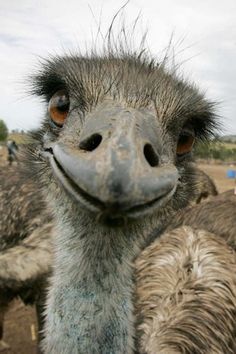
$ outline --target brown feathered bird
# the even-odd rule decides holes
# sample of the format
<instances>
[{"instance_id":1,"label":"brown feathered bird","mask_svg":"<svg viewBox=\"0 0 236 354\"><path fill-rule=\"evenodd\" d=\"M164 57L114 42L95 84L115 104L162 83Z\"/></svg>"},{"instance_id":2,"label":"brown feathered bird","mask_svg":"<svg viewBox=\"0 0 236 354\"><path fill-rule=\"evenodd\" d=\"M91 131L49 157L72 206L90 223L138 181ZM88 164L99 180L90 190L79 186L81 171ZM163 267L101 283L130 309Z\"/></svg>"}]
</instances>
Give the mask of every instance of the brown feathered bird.
<instances>
[{"instance_id":1,"label":"brown feathered bird","mask_svg":"<svg viewBox=\"0 0 236 354\"><path fill-rule=\"evenodd\" d=\"M178 211L188 205L195 191L196 181L191 158L194 142L208 138L217 125L213 105L195 87L173 73L167 72L163 65L159 65L143 51L132 53L118 45L119 50L112 50L111 45L102 56L93 51L85 56L67 56L46 61L39 73L34 76L33 91L45 100L46 110L41 129L34 136L35 141L31 146L30 165L54 214L56 227L54 270L47 302L45 334L43 349L45 353L56 354L68 353L107 354L155 353L159 351L163 353L234 353L235 315L235 259L231 248L220 238L207 232L188 228L163 233ZM155 272L155 264L160 277L158 281L152 311L147 303L143 289L148 283L152 289L153 279L148 280L148 275ZM219 317L223 320L225 335L219 331ZM162 291L166 294L164 300L159 298ZM210 338L214 327L216 336ZM169 318L166 328L163 322ZM147 255L147 260L144 267L143 262ZM149 290L147 296L153 296Z\"/></svg>"},{"instance_id":2,"label":"brown feathered bird","mask_svg":"<svg viewBox=\"0 0 236 354\"><path fill-rule=\"evenodd\" d=\"M192 196L193 200L194 203L198 204L203 201L210 198L210 197L218 195L218 192L216 186L214 182L205 172L200 169L196 167L195 166L194 173L195 183L193 187L193 192Z\"/></svg>"},{"instance_id":3,"label":"brown feathered bird","mask_svg":"<svg viewBox=\"0 0 236 354\"><path fill-rule=\"evenodd\" d=\"M14 298L19 297L27 304L36 304L39 328L39 339L41 338L43 323L43 316L45 285L51 270L51 262L53 227L53 222L52 217L48 211L44 202L37 184L31 178L29 179L21 163L21 167L10 168L6 168L0 171L1 184L0 199L0 266L0 338L0 349L6 347L6 343L2 340L3 336L4 315L10 303ZM209 196L213 196L216 192L216 188L213 181L193 164L193 168L191 172L194 176L195 186L192 196L192 203L198 203Z\"/></svg>"},{"instance_id":4,"label":"brown feathered bird","mask_svg":"<svg viewBox=\"0 0 236 354\"><path fill-rule=\"evenodd\" d=\"M235 308L234 275L233 269L235 260L231 250L223 240L204 231L185 229L179 232L162 235L163 239L171 249L174 238L177 257L172 263L174 273L178 262L183 261L185 267L173 275L169 299L177 303L191 299L195 299L204 316L193 311L181 313L177 308L175 325L176 341L170 330L163 339L154 337L158 333L144 330L146 318L139 306L145 309L141 295L137 302L137 314L134 313L135 280L134 262L143 249L156 240L173 218L176 212L188 204L195 190L196 180L191 160L191 153L194 142L208 137L216 125L213 105L193 86L173 73L168 73L162 65L158 65L143 52L130 53L119 46L119 51L112 51L111 46L104 55L98 55L94 52L85 56L71 56L52 59L46 62L34 79L34 91L46 101L46 113L40 130L31 149L32 154L31 161L36 162L34 173L38 176L48 202L55 213L56 233L54 271L47 302L47 315L43 347L45 353L127 353L140 352L144 353L171 352L201 353L234 351L232 339L236 329L232 314ZM218 316L214 312L221 312L227 334L211 338L213 322L219 334ZM160 292L168 287L168 274L163 266L169 262L168 253L162 268L163 284L158 286ZM178 291L178 275L180 284L186 275L186 290ZM143 283L138 283L143 274L138 270L137 293L141 294ZM205 259L209 254L214 266L210 269ZM193 279L199 284L199 288L191 289ZM229 300L233 302L229 312L225 303ZM195 297L195 291L201 292L200 297ZM200 318L204 321L201 333ZM202 284L209 279L209 287ZM203 276L197 279L200 269ZM228 282L230 288L222 288ZM188 347L184 340L191 341ZM199 252L199 260L194 259ZM157 251L156 260L160 258ZM216 279L220 275L222 280Z\"/></svg>"},{"instance_id":5,"label":"brown feathered bird","mask_svg":"<svg viewBox=\"0 0 236 354\"><path fill-rule=\"evenodd\" d=\"M41 308L45 295L45 289L47 282L47 277L51 269L52 257L52 245L53 229L52 218L49 212L46 208L37 184L27 177L24 170L23 172L20 167L6 167L0 171L0 179L1 183L0 194L0 348L4 348L6 345L3 341L3 327L4 315L10 303L14 298L19 297L23 300L25 304L31 304L36 303L39 316L39 330L42 326L43 317Z\"/></svg>"},{"instance_id":6,"label":"brown feathered bird","mask_svg":"<svg viewBox=\"0 0 236 354\"><path fill-rule=\"evenodd\" d=\"M236 259L236 196L233 190L229 190L200 205L189 207L179 211L171 221L162 237L154 242L141 253L136 262L137 306L138 325L141 353L206 353L219 354L236 352L235 332L236 328L236 275L235 271Z\"/></svg>"},{"instance_id":7,"label":"brown feathered bird","mask_svg":"<svg viewBox=\"0 0 236 354\"><path fill-rule=\"evenodd\" d=\"M223 238L204 230L196 229L187 226L183 226L163 234L161 238L146 248L138 258L135 265L137 271L136 275L137 289L136 297L137 329L139 341L139 353L162 354L179 354L184 353L189 354L193 353L198 354L232 354L236 352L235 330L236 326L235 316L236 312L236 259L235 254Z\"/></svg>"}]
</instances>

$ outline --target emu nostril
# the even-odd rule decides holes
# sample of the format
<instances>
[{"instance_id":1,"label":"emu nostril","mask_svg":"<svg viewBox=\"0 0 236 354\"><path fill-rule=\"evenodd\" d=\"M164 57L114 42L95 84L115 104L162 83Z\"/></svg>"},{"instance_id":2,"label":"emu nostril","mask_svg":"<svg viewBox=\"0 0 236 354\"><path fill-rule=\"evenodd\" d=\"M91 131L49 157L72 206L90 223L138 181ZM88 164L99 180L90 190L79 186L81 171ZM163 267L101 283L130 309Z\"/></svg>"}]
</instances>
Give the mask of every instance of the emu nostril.
<instances>
[{"instance_id":1,"label":"emu nostril","mask_svg":"<svg viewBox=\"0 0 236 354\"><path fill-rule=\"evenodd\" d=\"M80 142L79 147L81 149L87 151L92 151L96 149L100 144L102 140L102 136L101 135L96 133L97 134L94 134L84 140Z\"/></svg>"},{"instance_id":2,"label":"emu nostril","mask_svg":"<svg viewBox=\"0 0 236 354\"><path fill-rule=\"evenodd\" d=\"M143 152L144 152L144 155L147 161L151 167L155 167L158 166L159 162L159 159L151 144L145 144Z\"/></svg>"}]
</instances>

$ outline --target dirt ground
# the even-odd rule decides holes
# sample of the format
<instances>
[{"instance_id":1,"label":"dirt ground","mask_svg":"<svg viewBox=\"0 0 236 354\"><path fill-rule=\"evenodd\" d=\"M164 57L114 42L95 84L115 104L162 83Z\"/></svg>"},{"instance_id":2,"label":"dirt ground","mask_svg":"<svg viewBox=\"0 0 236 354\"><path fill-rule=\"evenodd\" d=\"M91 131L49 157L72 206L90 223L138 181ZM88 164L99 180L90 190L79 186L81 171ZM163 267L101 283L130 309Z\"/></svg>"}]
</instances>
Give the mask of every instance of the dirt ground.
<instances>
[{"instance_id":1,"label":"dirt ground","mask_svg":"<svg viewBox=\"0 0 236 354\"><path fill-rule=\"evenodd\" d=\"M37 324L35 311L34 307L29 306L25 306L19 299L18 301L14 301L6 315L4 325L4 341L10 345L10 349L6 349L0 352L4 354L37 354Z\"/></svg>"},{"instance_id":2,"label":"dirt ground","mask_svg":"<svg viewBox=\"0 0 236 354\"><path fill-rule=\"evenodd\" d=\"M4 339L10 346L10 348L0 352L6 354L37 354L37 342L36 338L37 334L37 327L35 309L29 306L24 306L21 301L15 301L11 306L5 317L4 335ZM236 169L236 166L219 165L211 164L202 164L198 166L207 173L211 177L212 177L216 184L219 192L222 192L229 189L234 188L234 180L226 179L226 172L230 169ZM1 148L0 155L0 169L7 165L6 156L6 151Z\"/></svg>"}]
</instances>

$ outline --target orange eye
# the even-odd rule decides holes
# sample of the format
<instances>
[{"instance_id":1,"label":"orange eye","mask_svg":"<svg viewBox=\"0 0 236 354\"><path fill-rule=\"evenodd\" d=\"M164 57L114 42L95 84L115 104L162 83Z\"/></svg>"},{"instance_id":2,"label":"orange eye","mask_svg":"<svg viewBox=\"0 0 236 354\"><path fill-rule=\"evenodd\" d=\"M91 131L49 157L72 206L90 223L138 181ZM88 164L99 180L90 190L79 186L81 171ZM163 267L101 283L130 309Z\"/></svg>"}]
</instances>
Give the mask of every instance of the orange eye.
<instances>
[{"instance_id":1,"label":"orange eye","mask_svg":"<svg viewBox=\"0 0 236 354\"><path fill-rule=\"evenodd\" d=\"M52 96L49 102L48 110L50 115L50 117L55 124L60 127L62 127L65 121L68 114L70 103L68 93L64 90L59 90Z\"/></svg>"},{"instance_id":2,"label":"orange eye","mask_svg":"<svg viewBox=\"0 0 236 354\"><path fill-rule=\"evenodd\" d=\"M179 138L177 146L177 155L179 155L180 156L190 152L192 149L195 139L193 135L190 135L186 133L182 133Z\"/></svg>"}]
</instances>

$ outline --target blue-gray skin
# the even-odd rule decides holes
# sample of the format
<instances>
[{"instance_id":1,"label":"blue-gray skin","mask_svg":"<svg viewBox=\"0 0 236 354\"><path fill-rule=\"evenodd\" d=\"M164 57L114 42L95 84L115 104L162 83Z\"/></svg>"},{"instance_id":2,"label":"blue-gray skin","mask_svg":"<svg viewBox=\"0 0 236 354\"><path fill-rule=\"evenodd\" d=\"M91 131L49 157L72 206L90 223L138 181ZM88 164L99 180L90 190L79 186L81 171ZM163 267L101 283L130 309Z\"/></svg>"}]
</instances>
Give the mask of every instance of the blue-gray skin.
<instances>
[{"instance_id":1,"label":"blue-gray skin","mask_svg":"<svg viewBox=\"0 0 236 354\"><path fill-rule=\"evenodd\" d=\"M135 324L133 298L134 287L133 262L142 249L156 236L176 211L187 205L193 191L194 177L190 172L191 153L176 154L177 146L190 136L195 140L207 138L216 126L213 107L196 88L168 73L143 54L138 55L126 53L107 53L104 57L94 56L83 58L78 56L59 58L46 62L42 70L35 75L33 91L44 98L47 103L58 90L63 90L69 95L70 105L65 123L62 127L55 126L48 112L41 129L35 136L36 141L31 148L36 173L39 177L47 199L55 215L57 230L54 271L47 303L47 317L43 347L46 354L130 354L134 352Z\"/></svg>"}]
</instances>

